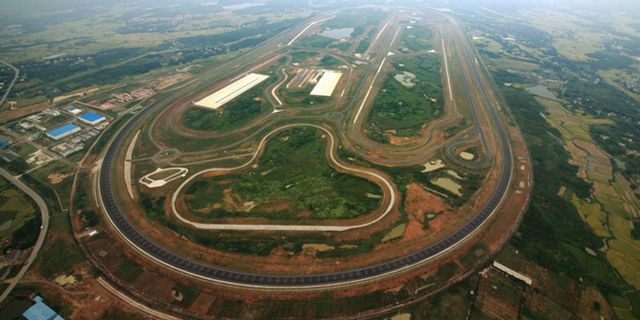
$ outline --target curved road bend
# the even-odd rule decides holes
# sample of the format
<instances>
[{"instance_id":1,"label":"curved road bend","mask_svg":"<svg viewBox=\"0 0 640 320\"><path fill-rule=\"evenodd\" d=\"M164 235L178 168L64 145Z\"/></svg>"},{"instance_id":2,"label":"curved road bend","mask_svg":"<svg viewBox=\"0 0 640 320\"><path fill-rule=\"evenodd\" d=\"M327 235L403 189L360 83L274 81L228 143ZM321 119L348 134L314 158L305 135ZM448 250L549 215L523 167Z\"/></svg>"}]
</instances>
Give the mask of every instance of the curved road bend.
<instances>
[{"instance_id":1,"label":"curved road bend","mask_svg":"<svg viewBox=\"0 0 640 320\"><path fill-rule=\"evenodd\" d=\"M29 187L5 170L0 167L0 175L1 175L25 193L35 201L41 213L41 224L40 233L29 257L24 265L17 275L11 280L8 288L0 296L0 302L4 301L4 300L23 277L37 256L45 240L49 223L49 211L43 198Z\"/></svg>"},{"instance_id":2,"label":"curved road bend","mask_svg":"<svg viewBox=\"0 0 640 320\"><path fill-rule=\"evenodd\" d=\"M11 91L17 80L19 76L19 69L7 62L1 59L0 58L0 63L4 64L10 68L14 71L14 76L2 97L0 99L0 108L1 108Z\"/></svg>"}]
</instances>

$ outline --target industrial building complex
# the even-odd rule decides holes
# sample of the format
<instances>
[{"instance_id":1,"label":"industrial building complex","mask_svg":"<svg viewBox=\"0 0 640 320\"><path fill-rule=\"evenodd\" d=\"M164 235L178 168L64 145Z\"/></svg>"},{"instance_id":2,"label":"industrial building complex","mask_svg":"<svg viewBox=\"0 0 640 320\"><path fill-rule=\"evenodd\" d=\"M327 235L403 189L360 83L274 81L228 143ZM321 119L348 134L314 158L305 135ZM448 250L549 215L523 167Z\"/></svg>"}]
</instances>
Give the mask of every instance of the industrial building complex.
<instances>
[{"instance_id":1,"label":"industrial building complex","mask_svg":"<svg viewBox=\"0 0 640 320\"><path fill-rule=\"evenodd\" d=\"M80 127L74 124L70 123L65 125L64 125L51 130L47 132L47 136L55 140L59 140L69 136L80 131L81 129Z\"/></svg>"}]
</instances>

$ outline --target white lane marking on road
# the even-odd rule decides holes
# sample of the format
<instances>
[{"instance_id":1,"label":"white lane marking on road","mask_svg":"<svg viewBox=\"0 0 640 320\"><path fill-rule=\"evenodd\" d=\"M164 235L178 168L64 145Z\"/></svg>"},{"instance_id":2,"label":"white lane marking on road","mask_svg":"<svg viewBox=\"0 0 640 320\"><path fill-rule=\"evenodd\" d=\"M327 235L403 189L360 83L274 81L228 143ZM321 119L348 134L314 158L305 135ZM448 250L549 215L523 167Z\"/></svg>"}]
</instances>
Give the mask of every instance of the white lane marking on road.
<instances>
[{"instance_id":1,"label":"white lane marking on road","mask_svg":"<svg viewBox=\"0 0 640 320\"><path fill-rule=\"evenodd\" d=\"M379 32L375 38L373 44L375 44L383 33L390 23L390 21L387 21L387 22Z\"/></svg>"},{"instance_id":2,"label":"white lane marking on road","mask_svg":"<svg viewBox=\"0 0 640 320\"><path fill-rule=\"evenodd\" d=\"M285 68L283 68L282 71L284 75L285 76L283 80L272 89L271 93L278 105L278 106L282 106L283 105L281 100L279 98L276 93L277 89L288 79L288 76L286 72ZM277 109L274 109L274 113L275 113Z\"/></svg>"},{"instance_id":3,"label":"white lane marking on road","mask_svg":"<svg viewBox=\"0 0 640 320\"><path fill-rule=\"evenodd\" d=\"M139 130L134 137L128 147L125 158L124 163L124 171L123 169L124 178L128 194L132 200L134 198L133 194L132 185L132 173L131 169L132 165L131 162L134 149L135 145L140 134L141 130Z\"/></svg>"},{"instance_id":4,"label":"white lane marking on road","mask_svg":"<svg viewBox=\"0 0 640 320\"><path fill-rule=\"evenodd\" d=\"M386 56L382 61L366 94L354 118L353 123L354 124L356 123L363 109L364 105L365 105L372 90L376 80L378 76L381 71L384 64L386 60Z\"/></svg>"},{"instance_id":5,"label":"white lane marking on road","mask_svg":"<svg viewBox=\"0 0 640 320\"><path fill-rule=\"evenodd\" d=\"M444 43L444 39L442 39L443 58L444 60L447 77L448 88L450 100L453 101L452 89L449 71L448 65L448 61L446 52L446 48Z\"/></svg>"},{"instance_id":6,"label":"white lane marking on road","mask_svg":"<svg viewBox=\"0 0 640 320\"><path fill-rule=\"evenodd\" d=\"M287 44L288 47L292 45L296 40L310 28L316 24L320 22L328 20L336 16L333 16L331 17L319 20L312 22L299 33Z\"/></svg>"}]
</instances>

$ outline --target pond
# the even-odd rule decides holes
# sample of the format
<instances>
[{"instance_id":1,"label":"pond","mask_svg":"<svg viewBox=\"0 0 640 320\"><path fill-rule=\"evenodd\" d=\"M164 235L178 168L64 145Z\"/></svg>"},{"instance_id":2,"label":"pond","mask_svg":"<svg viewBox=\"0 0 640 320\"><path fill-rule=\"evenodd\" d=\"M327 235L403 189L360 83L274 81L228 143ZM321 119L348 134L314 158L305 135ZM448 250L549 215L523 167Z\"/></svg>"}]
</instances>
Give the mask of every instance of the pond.
<instances>
[{"instance_id":1,"label":"pond","mask_svg":"<svg viewBox=\"0 0 640 320\"><path fill-rule=\"evenodd\" d=\"M339 39L341 39L350 38L353 32L354 32L354 28L342 28L338 29L329 29L324 31L319 35L323 36L338 40Z\"/></svg>"}]
</instances>

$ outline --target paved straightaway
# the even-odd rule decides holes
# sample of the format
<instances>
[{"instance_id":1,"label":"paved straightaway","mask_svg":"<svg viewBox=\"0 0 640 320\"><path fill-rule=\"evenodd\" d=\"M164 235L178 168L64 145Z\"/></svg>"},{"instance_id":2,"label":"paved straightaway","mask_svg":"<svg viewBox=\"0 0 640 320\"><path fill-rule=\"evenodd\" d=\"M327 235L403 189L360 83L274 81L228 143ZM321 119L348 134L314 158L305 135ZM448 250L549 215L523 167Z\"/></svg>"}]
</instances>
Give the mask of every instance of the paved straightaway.
<instances>
[{"instance_id":1,"label":"paved straightaway","mask_svg":"<svg viewBox=\"0 0 640 320\"><path fill-rule=\"evenodd\" d=\"M9 286L0 296L0 302L4 301L4 300L17 284L23 277L37 256L44 243L48 229L49 221L49 211L43 198L29 187L5 170L0 167L0 175L1 175L25 193L35 201L41 214L41 226L39 235L30 255L26 262L17 275L9 282Z\"/></svg>"},{"instance_id":2,"label":"paved straightaway","mask_svg":"<svg viewBox=\"0 0 640 320\"><path fill-rule=\"evenodd\" d=\"M361 113L372 91L375 84L377 78L382 70L383 67L386 61L386 56L381 62L378 69L377 70L376 74L374 76L370 86L368 89L366 94L361 104L358 109L353 121L354 125L358 120Z\"/></svg>"}]
</instances>

